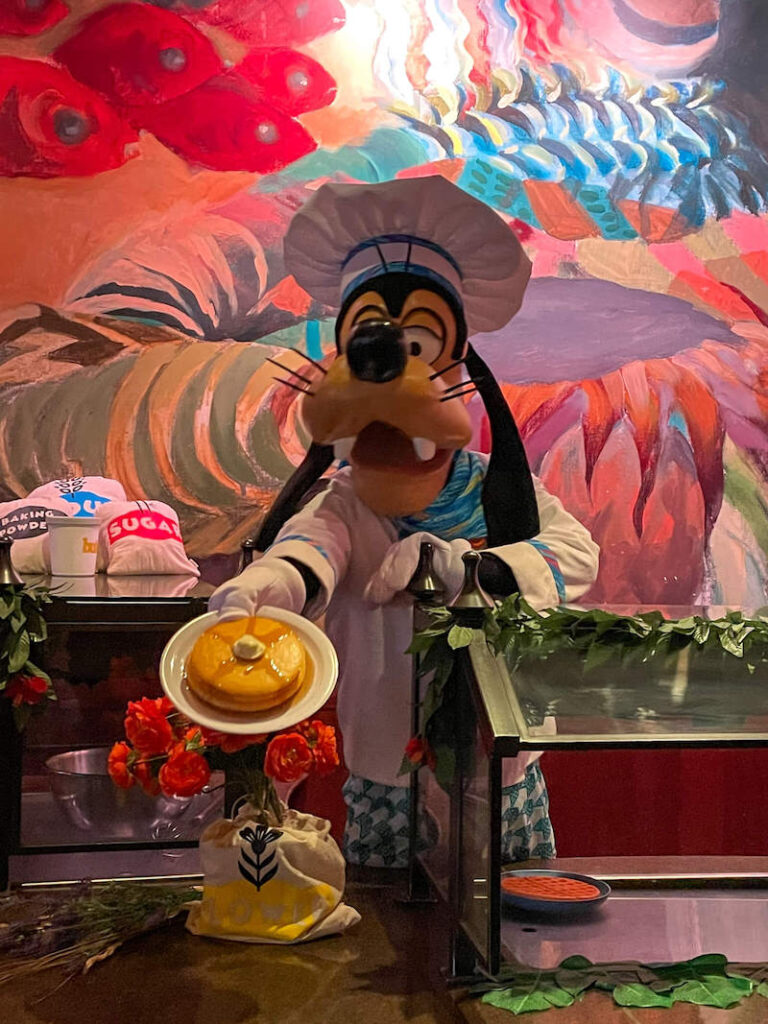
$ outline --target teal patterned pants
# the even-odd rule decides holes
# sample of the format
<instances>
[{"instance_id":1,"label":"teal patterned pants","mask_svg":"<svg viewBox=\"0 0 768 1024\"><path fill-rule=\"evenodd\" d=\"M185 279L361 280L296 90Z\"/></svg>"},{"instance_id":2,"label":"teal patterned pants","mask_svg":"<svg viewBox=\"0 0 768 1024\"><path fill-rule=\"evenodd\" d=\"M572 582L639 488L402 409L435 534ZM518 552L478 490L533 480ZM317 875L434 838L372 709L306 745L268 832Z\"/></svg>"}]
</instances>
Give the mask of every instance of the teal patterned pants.
<instances>
[{"instance_id":1,"label":"teal patterned pants","mask_svg":"<svg viewBox=\"0 0 768 1024\"><path fill-rule=\"evenodd\" d=\"M386 786L351 774L342 790L348 810L343 845L345 858L350 863L369 866L398 868L407 866L409 835L409 791L407 787ZM502 789L501 839L503 863L530 859L549 859L556 856L553 831L549 815L549 803L545 781L538 762L531 764L521 782ZM423 830L426 834L426 845L432 845L436 840L434 823L427 821Z\"/></svg>"}]
</instances>

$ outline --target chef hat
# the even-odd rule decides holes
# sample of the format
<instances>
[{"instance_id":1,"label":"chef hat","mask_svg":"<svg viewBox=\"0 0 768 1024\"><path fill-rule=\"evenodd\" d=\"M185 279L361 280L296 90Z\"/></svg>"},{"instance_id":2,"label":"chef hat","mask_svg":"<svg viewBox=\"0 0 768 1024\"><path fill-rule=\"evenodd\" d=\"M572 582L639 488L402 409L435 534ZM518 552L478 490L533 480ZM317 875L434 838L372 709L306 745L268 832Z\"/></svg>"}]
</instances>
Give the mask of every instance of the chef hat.
<instances>
[{"instance_id":1,"label":"chef hat","mask_svg":"<svg viewBox=\"0 0 768 1024\"><path fill-rule=\"evenodd\" d=\"M364 282L390 272L411 272L434 280L460 301L470 334L493 331L505 325L519 309L530 272L530 263L512 229L490 208L439 175L367 185L329 183L321 186L295 215L285 236L284 249L286 266L301 287L322 304L338 308L352 291Z\"/></svg>"}]
</instances>

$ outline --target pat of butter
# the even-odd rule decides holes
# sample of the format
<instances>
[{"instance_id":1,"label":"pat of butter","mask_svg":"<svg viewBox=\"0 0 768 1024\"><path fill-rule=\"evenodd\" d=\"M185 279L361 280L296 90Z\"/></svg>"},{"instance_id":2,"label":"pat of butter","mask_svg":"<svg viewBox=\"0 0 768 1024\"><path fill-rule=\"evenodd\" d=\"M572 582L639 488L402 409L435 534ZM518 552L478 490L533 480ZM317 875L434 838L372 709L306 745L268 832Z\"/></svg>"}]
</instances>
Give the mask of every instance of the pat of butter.
<instances>
[{"instance_id":1,"label":"pat of butter","mask_svg":"<svg viewBox=\"0 0 768 1024\"><path fill-rule=\"evenodd\" d=\"M256 637L250 634L245 634L234 642L232 650L235 656L244 660L256 660L262 657L266 650L266 646Z\"/></svg>"}]
</instances>

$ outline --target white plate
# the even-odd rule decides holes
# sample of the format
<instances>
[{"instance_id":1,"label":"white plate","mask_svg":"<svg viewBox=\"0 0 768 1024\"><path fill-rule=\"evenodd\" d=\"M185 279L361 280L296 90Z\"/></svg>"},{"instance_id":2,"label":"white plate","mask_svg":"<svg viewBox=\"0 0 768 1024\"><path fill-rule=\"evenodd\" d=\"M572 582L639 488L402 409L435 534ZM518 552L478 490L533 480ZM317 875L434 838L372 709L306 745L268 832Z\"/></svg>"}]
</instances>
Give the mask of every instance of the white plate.
<instances>
[{"instance_id":1,"label":"white plate","mask_svg":"<svg viewBox=\"0 0 768 1024\"><path fill-rule=\"evenodd\" d=\"M297 614L270 607L259 608L259 615L275 619L293 628L305 646L312 668L311 678L292 698L275 708L262 712L228 712L208 704L191 691L186 681L186 661L198 637L218 619L217 613L209 612L188 622L174 634L164 649L160 664L160 680L164 691L176 708L195 723L226 733L243 735L276 732L290 728L314 714L327 702L335 687L338 675L338 663L335 650L325 634L315 625Z\"/></svg>"}]
</instances>

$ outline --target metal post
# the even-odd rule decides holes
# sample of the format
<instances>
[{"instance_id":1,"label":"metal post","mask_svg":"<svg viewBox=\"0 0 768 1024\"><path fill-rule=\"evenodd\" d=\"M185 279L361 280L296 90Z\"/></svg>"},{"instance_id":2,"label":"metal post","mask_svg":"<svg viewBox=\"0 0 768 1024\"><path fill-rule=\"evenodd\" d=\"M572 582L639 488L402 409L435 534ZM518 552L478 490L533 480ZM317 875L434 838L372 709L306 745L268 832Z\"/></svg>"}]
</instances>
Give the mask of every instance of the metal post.
<instances>
[{"instance_id":1,"label":"metal post","mask_svg":"<svg viewBox=\"0 0 768 1024\"><path fill-rule=\"evenodd\" d=\"M9 858L20 843L20 829L22 774L23 736L16 728L14 721L11 701L0 697L0 894L7 889L9 881Z\"/></svg>"},{"instance_id":2,"label":"metal post","mask_svg":"<svg viewBox=\"0 0 768 1024\"><path fill-rule=\"evenodd\" d=\"M464 852L463 848L465 779L463 766L458 764L450 796L451 875L449 879L449 901L451 905L452 926L451 965L449 978L454 984L471 977L476 973L477 951L460 925L464 900ZM479 575L481 556L477 551L468 551L461 557L464 564L464 581L461 590L448 606L457 625L473 628L482 628L488 610L493 607L493 601L480 586ZM471 703L469 692L463 689L455 695L458 700Z\"/></svg>"},{"instance_id":3,"label":"metal post","mask_svg":"<svg viewBox=\"0 0 768 1024\"><path fill-rule=\"evenodd\" d=\"M414 597L414 634L429 623L428 609L442 604L445 596L445 585L435 572L433 565L434 549L430 542L421 543L419 562L415 573L406 590ZM419 771L413 771L410 776L409 787L409 854L407 895L403 902L410 903L431 902L429 886L418 862L417 854L419 835ZM421 682L420 674L421 659L419 654L414 654L412 666L411 717L411 736L417 735L420 730Z\"/></svg>"}]
</instances>

